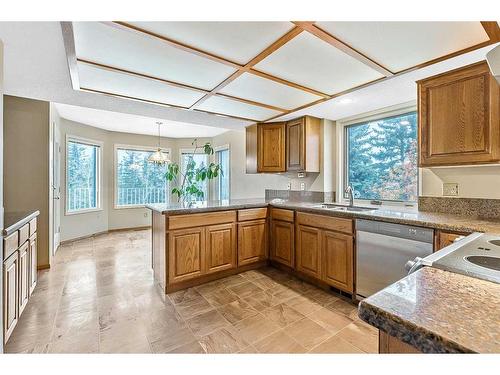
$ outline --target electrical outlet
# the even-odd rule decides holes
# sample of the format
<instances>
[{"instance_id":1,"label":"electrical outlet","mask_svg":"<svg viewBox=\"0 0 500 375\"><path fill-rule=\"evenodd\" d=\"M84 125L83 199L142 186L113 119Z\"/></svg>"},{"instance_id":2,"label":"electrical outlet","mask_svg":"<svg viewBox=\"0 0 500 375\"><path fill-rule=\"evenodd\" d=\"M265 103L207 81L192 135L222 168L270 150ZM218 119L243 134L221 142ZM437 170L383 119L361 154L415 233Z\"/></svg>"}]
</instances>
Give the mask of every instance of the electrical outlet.
<instances>
[{"instance_id":1,"label":"electrical outlet","mask_svg":"<svg viewBox=\"0 0 500 375\"><path fill-rule=\"evenodd\" d=\"M459 194L459 188L458 183L443 183L443 196L458 196Z\"/></svg>"},{"instance_id":2,"label":"electrical outlet","mask_svg":"<svg viewBox=\"0 0 500 375\"><path fill-rule=\"evenodd\" d=\"M147 218L148 216L148 212L144 212L144 217Z\"/></svg>"},{"instance_id":3,"label":"electrical outlet","mask_svg":"<svg viewBox=\"0 0 500 375\"><path fill-rule=\"evenodd\" d=\"M287 184L287 190L291 190L292 184L290 180Z\"/></svg>"},{"instance_id":4,"label":"electrical outlet","mask_svg":"<svg viewBox=\"0 0 500 375\"><path fill-rule=\"evenodd\" d=\"M305 189L305 184L306 183L302 182L300 184L300 190L304 191Z\"/></svg>"}]
</instances>

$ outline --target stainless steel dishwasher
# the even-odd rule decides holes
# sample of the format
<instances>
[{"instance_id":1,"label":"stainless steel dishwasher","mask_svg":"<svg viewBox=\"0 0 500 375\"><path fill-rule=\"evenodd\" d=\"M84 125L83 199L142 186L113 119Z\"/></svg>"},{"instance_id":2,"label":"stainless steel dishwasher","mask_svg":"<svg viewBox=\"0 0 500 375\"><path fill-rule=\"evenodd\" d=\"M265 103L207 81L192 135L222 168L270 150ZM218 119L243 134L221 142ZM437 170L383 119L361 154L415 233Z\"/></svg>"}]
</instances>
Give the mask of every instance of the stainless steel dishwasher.
<instances>
[{"instance_id":1,"label":"stainless steel dishwasher","mask_svg":"<svg viewBox=\"0 0 500 375\"><path fill-rule=\"evenodd\" d=\"M358 299L368 297L407 275L405 265L408 261L412 261L417 257L424 257L430 255L433 251L434 229L366 220L356 220L356 292Z\"/></svg>"}]
</instances>

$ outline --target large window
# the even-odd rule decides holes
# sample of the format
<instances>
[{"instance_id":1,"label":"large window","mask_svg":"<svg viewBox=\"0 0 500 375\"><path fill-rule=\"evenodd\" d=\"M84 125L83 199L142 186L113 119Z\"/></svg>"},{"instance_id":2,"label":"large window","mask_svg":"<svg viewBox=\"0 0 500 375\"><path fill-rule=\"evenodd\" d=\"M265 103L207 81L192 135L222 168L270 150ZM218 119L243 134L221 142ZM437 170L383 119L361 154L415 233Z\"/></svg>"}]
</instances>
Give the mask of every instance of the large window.
<instances>
[{"instance_id":1,"label":"large window","mask_svg":"<svg viewBox=\"0 0 500 375\"><path fill-rule=\"evenodd\" d=\"M68 136L66 144L66 166L67 170L66 195L66 213L76 213L99 209L100 207L100 165L101 143Z\"/></svg>"},{"instance_id":2,"label":"large window","mask_svg":"<svg viewBox=\"0 0 500 375\"><path fill-rule=\"evenodd\" d=\"M417 137L417 123L416 112L411 112L393 116L345 126L345 158L346 164L344 179L344 188L350 184L354 190L354 197L359 199L413 202L417 200L418 192Z\"/></svg>"},{"instance_id":3,"label":"large window","mask_svg":"<svg viewBox=\"0 0 500 375\"><path fill-rule=\"evenodd\" d=\"M116 153L115 204L116 207L126 207L141 206L150 203L167 203L169 200L169 192L167 180L165 176L166 170L166 165L159 165L148 162L148 157L156 150L129 146L115 146ZM167 150L163 151L168 154Z\"/></svg>"},{"instance_id":4,"label":"large window","mask_svg":"<svg viewBox=\"0 0 500 375\"><path fill-rule=\"evenodd\" d=\"M223 146L215 149L215 162L221 165L222 173L218 175L215 181L215 199L220 200L228 200L230 196L230 168L229 159L230 161L229 146Z\"/></svg>"},{"instance_id":5,"label":"large window","mask_svg":"<svg viewBox=\"0 0 500 375\"><path fill-rule=\"evenodd\" d=\"M208 155L203 153L197 153L193 155L193 149L181 149L180 153L181 163L181 172L184 174L188 163L191 157L195 163L196 168L200 167L203 165L207 166L209 163ZM202 190L204 194L203 199L200 199L193 196L192 199L193 201L197 200L208 200L208 180L203 181L198 181L198 188Z\"/></svg>"}]
</instances>

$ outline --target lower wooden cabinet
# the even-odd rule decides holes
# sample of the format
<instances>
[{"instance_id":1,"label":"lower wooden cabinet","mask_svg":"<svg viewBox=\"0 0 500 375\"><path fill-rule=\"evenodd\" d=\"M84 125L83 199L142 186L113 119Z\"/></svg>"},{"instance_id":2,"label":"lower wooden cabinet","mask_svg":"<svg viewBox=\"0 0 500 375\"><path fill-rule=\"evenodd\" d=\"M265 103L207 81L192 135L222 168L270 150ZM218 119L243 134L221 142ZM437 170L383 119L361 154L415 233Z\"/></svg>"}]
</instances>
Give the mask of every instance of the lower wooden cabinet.
<instances>
[{"instance_id":1,"label":"lower wooden cabinet","mask_svg":"<svg viewBox=\"0 0 500 375\"><path fill-rule=\"evenodd\" d=\"M434 251L437 251L442 249L452 244L456 241L460 239L461 237L469 235L467 233L451 232L445 231L439 230L441 231L436 231L435 238L435 242Z\"/></svg>"},{"instance_id":2,"label":"lower wooden cabinet","mask_svg":"<svg viewBox=\"0 0 500 375\"><path fill-rule=\"evenodd\" d=\"M23 312L28 302L29 296L29 278L30 274L29 249L29 243L27 240L19 249L19 295L18 299L19 307L19 315Z\"/></svg>"},{"instance_id":3,"label":"lower wooden cabinet","mask_svg":"<svg viewBox=\"0 0 500 375\"><path fill-rule=\"evenodd\" d=\"M379 354L421 354L422 352L410 345L394 337L389 335L383 331L379 331Z\"/></svg>"},{"instance_id":4,"label":"lower wooden cabinet","mask_svg":"<svg viewBox=\"0 0 500 375\"><path fill-rule=\"evenodd\" d=\"M296 252L296 269L313 277L320 279L321 277L322 251L321 236L322 231L317 228L300 225L297 225Z\"/></svg>"},{"instance_id":5,"label":"lower wooden cabinet","mask_svg":"<svg viewBox=\"0 0 500 375\"><path fill-rule=\"evenodd\" d=\"M322 233L322 261L323 267L321 280L331 285L347 292L353 293L354 289L353 280L353 262L354 258L353 247L353 237L349 235L324 230Z\"/></svg>"},{"instance_id":6,"label":"lower wooden cabinet","mask_svg":"<svg viewBox=\"0 0 500 375\"><path fill-rule=\"evenodd\" d=\"M272 260L293 268L295 261L295 250L294 227L294 223L276 220L271 220L271 252L270 256Z\"/></svg>"},{"instance_id":7,"label":"lower wooden cabinet","mask_svg":"<svg viewBox=\"0 0 500 375\"><path fill-rule=\"evenodd\" d=\"M253 263L267 259L267 222L264 218L263 220L257 220L238 223L238 264L239 266Z\"/></svg>"},{"instance_id":8,"label":"lower wooden cabinet","mask_svg":"<svg viewBox=\"0 0 500 375\"><path fill-rule=\"evenodd\" d=\"M29 264L30 262L29 271L29 294L31 295L36 287L37 281L37 238L36 234L30 238L29 245Z\"/></svg>"},{"instance_id":9,"label":"lower wooden cabinet","mask_svg":"<svg viewBox=\"0 0 500 375\"><path fill-rule=\"evenodd\" d=\"M175 283L200 276L204 273L205 259L205 232L204 228L193 228L189 229L183 229L170 231L168 235L169 239L169 283Z\"/></svg>"},{"instance_id":10,"label":"lower wooden cabinet","mask_svg":"<svg viewBox=\"0 0 500 375\"><path fill-rule=\"evenodd\" d=\"M207 262L206 271L207 273L211 273L233 268L237 267L236 238L236 225L231 223L232 224L224 224L206 227L206 264Z\"/></svg>"},{"instance_id":11,"label":"lower wooden cabinet","mask_svg":"<svg viewBox=\"0 0 500 375\"><path fill-rule=\"evenodd\" d=\"M18 322L19 314L18 294L19 288L19 253L17 250L8 257L3 263L3 319L4 339L4 343L6 343Z\"/></svg>"}]
</instances>

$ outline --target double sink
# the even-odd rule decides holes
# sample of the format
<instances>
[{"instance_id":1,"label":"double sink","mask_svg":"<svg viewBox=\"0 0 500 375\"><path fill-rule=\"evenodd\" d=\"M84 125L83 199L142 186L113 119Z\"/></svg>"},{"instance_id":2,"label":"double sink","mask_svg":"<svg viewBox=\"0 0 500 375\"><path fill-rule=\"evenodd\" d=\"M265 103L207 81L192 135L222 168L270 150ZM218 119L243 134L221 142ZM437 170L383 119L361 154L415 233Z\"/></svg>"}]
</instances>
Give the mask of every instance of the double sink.
<instances>
[{"instance_id":1,"label":"double sink","mask_svg":"<svg viewBox=\"0 0 500 375\"><path fill-rule=\"evenodd\" d=\"M356 206L348 206L339 204L329 203L324 203L313 206L315 208L319 208L328 209L333 211L350 212L364 212L375 211L379 208L375 208Z\"/></svg>"}]
</instances>

